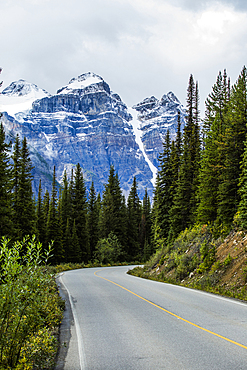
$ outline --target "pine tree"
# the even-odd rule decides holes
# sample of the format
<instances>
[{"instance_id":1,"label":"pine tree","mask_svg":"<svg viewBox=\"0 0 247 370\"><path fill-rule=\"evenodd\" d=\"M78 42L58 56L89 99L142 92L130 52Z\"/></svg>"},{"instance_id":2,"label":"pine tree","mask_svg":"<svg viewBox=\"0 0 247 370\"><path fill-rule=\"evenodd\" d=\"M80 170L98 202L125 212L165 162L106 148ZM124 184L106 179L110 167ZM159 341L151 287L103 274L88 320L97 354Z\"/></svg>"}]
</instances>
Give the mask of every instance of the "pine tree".
<instances>
[{"instance_id":1,"label":"pine tree","mask_svg":"<svg viewBox=\"0 0 247 370\"><path fill-rule=\"evenodd\" d=\"M239 184L239 191L240 201L238 206L239 222L240 226L244 229L247 230L247 139L245 142L245 146L243 158L241 165L241 174Z\"/></svg>"},{"instance_id":2,"label":"pine tree","mask_svg":"<svg viewBox=\"0 0 247 370\"><path fill-rule=\"evenodd\" d=\"M15 226L15 231L16 237L19 233L19 219L21 211L21 208L19 202L19 191L20 173L21 163L20 165L21 155L21 146L19 136L17 135L15 139L15 143L14 148L12 159L13 159L13 182L12 186L13 198L13 204L12 208L13 212L13 223Z\"/></svg>"},{"instance_id":3,"label":"pine tree","mask_svg":"<svg viewBox=\"0 0 247 370\"><path fill-rule=\"evenodd\" d=\"M65 260L67 260L68 254L68 249L69 247L68 242L68 238L67 227L68 227L70 231L71 209L71 208L69 192L67 174L65 170L63 178L63 187L61 201L61 226L62 242L63 248L65 255Z\"/></svg>"},{"instance_id":4,"label":"pine tree","mask_svg":"<svg viewBox=\"0 0 247 370\"><path fill-rule=\"evenodd\" d=\"M127 201L128 226L128 252L130 259L134 259L141 260L142 254L140 243L140 234L141 212L141 205L137 190L137 186L136 177L134 177L132 185Z\"/></svg>"},{"instance_id":5,"label":"pine tree","mask_svg":"<svg viewBox=\"0 0 247 370\"><path fill-rule=\"evenodd\" d=\"M197 196L198 198L197 221L204 223L212 223L216 220L217 216L218 208L218 197L219 183L222 170L222 162L220 153L219 148L219 141L222 136L222 132L221 131L222 127L220 118L219 114L217 114L213 123L212 124L205 140L205 146L204 150L202 154L201 167L199 177L199 184Z\"/></svg>"},{"instance_id":6,"label":"pine tree","mask_svg":"<svg viewBox=\"0 0 247 370\"><path fill-rule=\"evenodd\" d=\"M106 185L103 193L101 214L100 215L100 238L108 238L108 236L112 231L116 235L120 243L125 248L127 244L126 240L127 240L126 232L127 234L127 219L125 201L121 190L118 176L115 172L114 166L111 165L109 173L108 181Z\"/></svg>"},{"instance_id":7,"label":"pine tree","mask_svg":"<svg viewBox=\"0 0 247 370\"><path fill-rule=\"evenodd\" d=\"M153 228L154 242L157 247L160 242L164 243L167 238L169 233L170 223L170 212L172 205L172 195L173 175L171 165L171 144L169 130L167 130L165 141L163 144L164 149L162 153L159 158L159 170L156 183L156 191L154 199L153 214Z\"/></svg>"},{"instance_id":8,"label":"pine tree","mask_svg":"<svg viewBox=\"0 0 247 370\"><path fill-rule=\"evenodd\" d=\"M80 255L84 262L88 262L90 257L89 242L89 238L87 226L87 199L85 183L83 177L82 171L79 162L76 167L75 176L71 190L72 200L72 212L71 216L72 220L75 220L76 232L81 250L82 253Z\"/></svg>"},{"instance_id":9,"label":"pine tree","mask_svg":"<svg viewBox=\"0 0 247 370\"><path fill-rule=\"evenodd\" d=\"M140 225L140 243L144 261L147 261L149 257L150 257L152 253L151 242L151 204L150 199L148 195L147 189L145 189L145 193L142 204L141 224Z\"/></svg>"},{"instance_id":10,"label":"pine tree","mask_svg":"<svg viewBox=\"0 0 247 370\"><path fill-rule=\"evenodd\" d=\"M33 168L31 162L27 145L27 142L25 136L22 142L22 146L20 151L19 139L17 136L16 140L14 153L13 157L14 163L14 203L13 207L14 215L14 221L16 226L17 232L17 237L22 239L26 235L32 235L35 230L35 206L33 198L32 185L32 176L31 172Z\"/></svg>"},{"instance_id":11,"label":"pine tree","mask_svg":"<svg viewBox=\"0 0 247 370\"><path fill-rule=\"evenodd\" d=\"M5 236L11 237L13 232L12 214L11 207L11 169L9 161L10 160L9 155L9 145L5 141L5 134L4 129L2 123L0 125L0 237Z\"/></svg>"},{"instance_id":12,"label":"pine tree","mask_svg":"<svg viewBox=\"0 0 247 370\"><path fill-rule=\"evenodd\" d=\"M230 226L232 222L234 214L236 213L239 201L238 187L240 172L241 174L240 165L244 150L244 144L247 131L246 127L247 123L247 71L244 66L236 83L233 87L231 93L230 100L228 104L228 110L225 116L225 130L222 142L222 153L224 162L220 180L218 199L219 197L218 212L218 223Z\"/></svg>"},{"instance_id":13,"label":"pine tree","mask_svg":"<svg viewBox=\"0 0 247 370\"><path fill-rule=\"evenodd\" d=\"M76 222L74 219L73 223L72 234L70 241L69 252L69 256L68 258L69 262L76 263L78 263L82 258L82 251L80 245L79 239L77 235L77 231Z\"/></svg>"},{"instance_id":14,"label":"pine tree","mask_svg":"<svg viewBox=\"0 0 247 370\"><path fill-rule=\"evenodd\" d=\"M42 199L42 194L41 179L39 182L38 198L36 208L36 226L37 236L38 240L42 243L43 246L45 243L45 235L46 231L45 222L44 207Z\"/></svg>"},{"instance_id":15,"label":"pine tree","mask_svg":"<svg viewBox=\"0 0 247 370\"><path fill-rule=\"evenodd\" d=\"M51 262L53 263L57 263L61 262L64 258L64 254L62 248L60 236L60 229L58 212L57 205L58 201L57 197L56 174L55 167L54 165L53 175L52 190L51 197L49 205L49 209L47 221L46 236L47 241L49 242L53 241L53 257Z\"/></svg>"},{"instance_id":16,"label":"pine tree","mask_svg":"<svg viewBox=\"0 0 247 370\"><path fill-rule=\"evenodd\" d=\"M90 189L88 207L88 223L89 241L90 253L90 257L91 259L94 255L95 250L99 239L99 217L100 207L99 209L100 200L97 202L96 194L94 186L94 183L92 182Z\"/></svg>"},{"instance_id":17,"label":"pine tree","mask_svg":"<svg viewBox=\"0 0 247 370\"><path fill-rule=\"evenodd\" d=\"M198 164L200 156L199 112L198 107L199 100L198 93L198 87L194 82L193 76L191 74L187 91L187 109L186 124L184 128L183 141L183 150L177 185L170 214L170 223L169 240L174 239L180 232L194 223L197 204L196 192L197 188L199 171L199 164Z\"/></svg>"}]
</instances>

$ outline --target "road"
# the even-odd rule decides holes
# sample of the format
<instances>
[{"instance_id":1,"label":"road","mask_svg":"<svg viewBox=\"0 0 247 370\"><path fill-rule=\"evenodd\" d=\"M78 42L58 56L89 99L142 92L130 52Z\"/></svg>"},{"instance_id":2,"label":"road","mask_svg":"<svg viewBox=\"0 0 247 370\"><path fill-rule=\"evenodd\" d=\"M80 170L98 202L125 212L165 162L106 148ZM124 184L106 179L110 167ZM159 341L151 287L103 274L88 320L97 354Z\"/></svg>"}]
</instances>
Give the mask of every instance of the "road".
<instances>
[{"instance_id":1,"label":"road","mask_svg":"<svg viewBox=\"0 0 247 370\"><path fill-rule=\"evenodd\" d=\"M64 366L61 361L57 369L72 370L139 370L163 369L168 370L247 370L247 305L242 302L178 286L156 282L127 275L126 271L131 267L122 266L118 267L83 269L65 272L59 278L60 289L67 295L67 300L71 303L67 307L67 324L71 324L69 332L65 330L69 342L64 353Z\"/></svg>"}]
</instances>

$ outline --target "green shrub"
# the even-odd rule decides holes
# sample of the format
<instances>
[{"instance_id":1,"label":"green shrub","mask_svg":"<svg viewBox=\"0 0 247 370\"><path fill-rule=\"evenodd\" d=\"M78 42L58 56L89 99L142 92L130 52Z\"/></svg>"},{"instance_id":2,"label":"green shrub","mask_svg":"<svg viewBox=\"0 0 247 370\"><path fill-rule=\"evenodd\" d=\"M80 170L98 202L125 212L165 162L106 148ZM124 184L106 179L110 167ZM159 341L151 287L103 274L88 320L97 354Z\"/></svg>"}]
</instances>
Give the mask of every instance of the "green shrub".
<instances>
[{"instance_id":1,"label":"green shrub","mask_svg":"<svg viewBox=\"0 0 247 370\"><path fill-rule=\"evenodd\" d=\"M53 367L44 367L43 357L45 352L46 364L54 361L57 345L57 341L51 334L55 327L61 323L63 307L61 300L58 296L56 285L53 277L42 264L46 264L51 252L51 245L47 251L42 251L42 245L36 242L34 237L31 239L25 239L21 242L15 242L12 246L9 240L3 238L0 253L0 362L0 369L49 369Z\"/></svg>"}]
</instances>

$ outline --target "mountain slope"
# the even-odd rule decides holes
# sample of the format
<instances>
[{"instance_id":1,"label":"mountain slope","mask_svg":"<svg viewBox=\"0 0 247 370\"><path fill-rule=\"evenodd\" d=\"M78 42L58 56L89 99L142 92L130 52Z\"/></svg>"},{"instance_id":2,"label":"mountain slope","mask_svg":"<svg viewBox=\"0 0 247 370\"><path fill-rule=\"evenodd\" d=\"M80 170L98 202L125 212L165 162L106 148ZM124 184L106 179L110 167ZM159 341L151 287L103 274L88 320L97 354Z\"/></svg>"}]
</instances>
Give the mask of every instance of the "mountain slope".
<instances>
[{"instance_id":1,"label":"mountain slope","mask_svg":"<svg viewBox=\"0 0 247 370\"><path fill-rule=\"evenodd\" d=\"M5 111L3 119L5 129L8 137L13 137L18 133L21 137L26 136L29 144L34 166L34 187L36 193L38 186L37 180L42 177L43 189L50 188L50 182L53 166L56 166L57 180L61 182L65 169L70 177L71 170L77 163L81 164L88 189L93 179L97 191L102 192L108 177L110 165L113 164L118 173L121 185L125 195L129 192L135 175L138 182L139 194L142 199L146 187L151 197L158 164L157 158L162 149L162 142L167 128L172 129L172 135L176 130L177 109L179 109L184 117L184 112L180 103L172 93L163 96L160 102L155 98L149 98L130 109L125 105L118 94L112 92L108 84L99 75L89 72L72 79L54 95L49 94L35 85L22 80L13 83L3 91L0 97L0 110Z\"/></svg>"}]
</instances>

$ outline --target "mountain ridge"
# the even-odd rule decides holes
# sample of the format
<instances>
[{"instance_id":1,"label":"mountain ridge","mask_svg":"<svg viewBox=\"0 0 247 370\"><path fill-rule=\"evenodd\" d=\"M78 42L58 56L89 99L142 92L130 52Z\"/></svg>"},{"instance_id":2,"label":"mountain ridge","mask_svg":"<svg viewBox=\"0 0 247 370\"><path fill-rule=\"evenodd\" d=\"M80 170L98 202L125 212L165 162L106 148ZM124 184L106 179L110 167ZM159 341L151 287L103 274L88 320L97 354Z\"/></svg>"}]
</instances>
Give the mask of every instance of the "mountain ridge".
<instances>
[{"instance_id":1,"label":"mountain ridge","mask_svg":"<svg viewBox=\"0 0 247 370\"><path fill-rule=\"evenodd\" d=\"M14 137L18 132L21 137L26 136L32 151L32 160L36 166L40 167L40 158L50 169L47 174L50 179L53 166L56 165L57 179L61 183L65 169L70 177L70 171L77 163L81 164L88 189L93 179L97 191L102 192L108 176L109 167L112 163L118 173L123 192L127 196L135 175L138 181L140 197L142 198L146 187L151 197L155 180L155 170L158 166L158 155L162 150L162 143L168 127L173 129L173 137L176 130L177 110L180 110L183 123L185 114L184 108L174 94L170 92L159 100L154 97L148 98L129 109L117 93L111 91L110 87L101 76L88 72L70 80L67 85L57 90L56 94L52 95L34 85L21 80L12 83L0 94L0 110L7 110L3 116L3 123L8 135ZM11 108L12 97L17 95L23 104L23 98L29 104L29 108L17 112L18 108L16 101L12 104L15 109ZM8 96L11 104L6 104ZM45 180L44 188L49 187ZM137 112L134 118L132 112ZM31 95L33 100L30 106Z\"/></svg>"}]
</instances>

